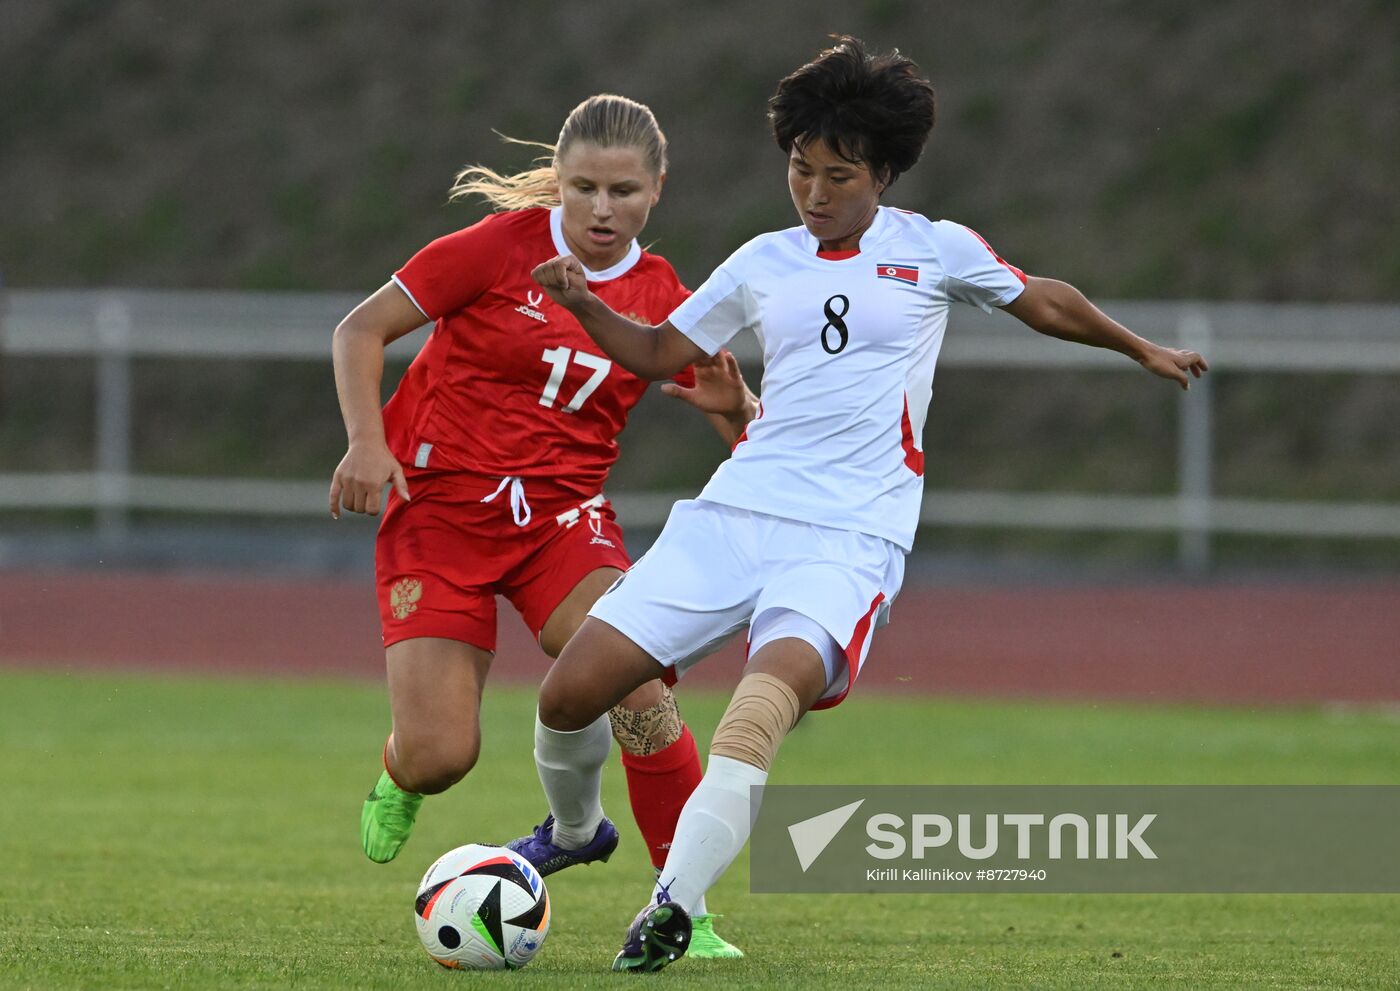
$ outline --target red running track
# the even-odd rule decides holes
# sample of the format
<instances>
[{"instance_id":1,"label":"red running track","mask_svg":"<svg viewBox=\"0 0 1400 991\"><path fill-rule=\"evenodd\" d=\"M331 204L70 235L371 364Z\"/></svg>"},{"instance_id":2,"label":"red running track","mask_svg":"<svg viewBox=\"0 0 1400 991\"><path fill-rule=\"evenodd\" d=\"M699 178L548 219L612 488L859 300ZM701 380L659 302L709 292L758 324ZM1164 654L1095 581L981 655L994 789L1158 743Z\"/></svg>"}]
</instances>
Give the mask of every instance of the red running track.
<instances>
[{"instance_id":1,"label":"red running track","mask_svg":"<svg viewBox=\"0 0 1400 991\"><path fill-rule=\"evenodd\" d=\"M1400 701L1400 581L1302 584L1145 584L1104 587L968 583L907 588L895 605L892 625L879 632L858 689L932 694L1228 702ZM160 671L383 677L373 587L361 582L266 580L209 576L0 571L0 665L130 669ZM501 635L493 678L537 682L549 663L507 604L501 603ZM732 686L744 658L741 643L731 645L687 676L687 685Z\"/></svg>"}]
</instances>

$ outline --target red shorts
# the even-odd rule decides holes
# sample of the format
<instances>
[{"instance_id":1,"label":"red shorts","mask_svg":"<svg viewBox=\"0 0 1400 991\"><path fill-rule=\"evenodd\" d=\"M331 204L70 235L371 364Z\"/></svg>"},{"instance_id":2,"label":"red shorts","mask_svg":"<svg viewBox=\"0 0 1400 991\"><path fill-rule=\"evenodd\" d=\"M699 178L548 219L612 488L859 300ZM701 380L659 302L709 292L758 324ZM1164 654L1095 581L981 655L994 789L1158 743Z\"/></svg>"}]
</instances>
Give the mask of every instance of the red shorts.
<instances>
[{"instance_id":1,"label":"red shorts","mask_svg":"<svg viewBox=\"0 0 1400 991\"><path fill-rule=\"evenodd\" d=\"M503 595L513 604L537 639L548 617L586 575L599 568L626 569L631 565L614 512L601 495L586 500L547 480L522 479L511 482L460 472L408 471L409 502L404 502L391 488L376 543L376 577L384 646L420 636L458 640L493 652L496 645L496 594Z\"/></svg>"}]
</instances>

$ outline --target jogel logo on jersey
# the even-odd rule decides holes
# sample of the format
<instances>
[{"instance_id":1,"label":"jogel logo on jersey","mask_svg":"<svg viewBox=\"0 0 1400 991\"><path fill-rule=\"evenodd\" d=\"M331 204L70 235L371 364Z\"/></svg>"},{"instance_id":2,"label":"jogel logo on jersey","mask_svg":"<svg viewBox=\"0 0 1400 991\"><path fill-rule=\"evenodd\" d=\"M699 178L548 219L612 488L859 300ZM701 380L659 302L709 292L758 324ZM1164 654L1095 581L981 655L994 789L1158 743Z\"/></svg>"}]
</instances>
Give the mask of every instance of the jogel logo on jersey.
<instances>
[{"instance_id":1,"label":"jogel logo on jersey","mask_svg":"<svg viewBox=\"0 0 1400 991\"><path fill-rule=\"evenodd\" d=\"M594 511L590 511L589 527L594 535L590 541L590 545L602 545L610 547L615 547L615 543L603 536L602 523L602 518Z\"/></svg>"},{"instance_id":2,"label":"jogel logo on jersey","mask_svg":"<svg viewBox=\"0 0 1400 991\"><path fill-rule=\"evenodd\" d=\"M882 279L889 279L914 286L918 284L918 267L889 264L877 264L877 276Z\"/></svg>"},{"instance_id":3,"label":"jogel logo on jersey","mask_svg":"<svg viewBox=\"0 0 1400 991\"><path fill-rule=\"evenodd\" d=\"M541 322L548 322L547 318L536 308L543 304L545 296L544 292L527 291L527 302L515 308L515 311Z\"/></svg>"},{"instance_id":4,"label":"jogel logo on jersey","mask_svg":"<svg viewBox=\"0 0 1400 991\"><path fill-rule=\"evenodd\" d=\"M422 583L419 579L405 578L397 582L391 589L390 598L391 612L396 619L404 619L417 609L417 603L422 595Z\"/></svg>"}]
</instances>

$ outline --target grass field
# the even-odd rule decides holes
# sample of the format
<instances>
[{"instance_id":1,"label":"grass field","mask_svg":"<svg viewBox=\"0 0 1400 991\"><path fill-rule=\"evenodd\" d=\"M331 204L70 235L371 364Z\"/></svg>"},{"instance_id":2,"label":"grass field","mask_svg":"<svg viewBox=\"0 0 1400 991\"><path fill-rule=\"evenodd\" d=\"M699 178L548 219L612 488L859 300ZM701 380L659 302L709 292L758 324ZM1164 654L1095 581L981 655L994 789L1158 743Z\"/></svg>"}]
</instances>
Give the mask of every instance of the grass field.
<instances>
[{"instance_id":1,"label":"grass field","mask_svg":"<svg viewBox=\"0 0 1400 991\"><path fill-rule=\"evenodd\" d=\"M438 853L465 841L499 841L527 830L544 812L529 753L533 692L504 686L487 695L482 762L463 786L425 804L415 838L396 863L380 867L365 861L356 840L360 802L374 779L388 710L381 688L347 681L173 679L85 672L0 673L0 855L0 988L365 988L509 986L612 987L635 978L606 972L626 923L649 892L649 872L615 763L607 772L605 803L623 829L623 845L611 863L553 877L554 925L542 954L524 972L486 975L442 972L424 956L413 933L411 901L418 876ZM1129 895L753 896L747 892L747 860L741 859L711 895L724 932L750 953L739 963L682 962L655 979L674 985L721 982L732 987L1273 987L1298 988L1395 987L1400 979L1400 896ZM781 755L774 783L1400 783L1400 721L1382 710L1259 710L979 702L859 697L799 728ZM682 693L682 705L703 745L723 708L720 697Z\"/></svg>"}]
</instances>

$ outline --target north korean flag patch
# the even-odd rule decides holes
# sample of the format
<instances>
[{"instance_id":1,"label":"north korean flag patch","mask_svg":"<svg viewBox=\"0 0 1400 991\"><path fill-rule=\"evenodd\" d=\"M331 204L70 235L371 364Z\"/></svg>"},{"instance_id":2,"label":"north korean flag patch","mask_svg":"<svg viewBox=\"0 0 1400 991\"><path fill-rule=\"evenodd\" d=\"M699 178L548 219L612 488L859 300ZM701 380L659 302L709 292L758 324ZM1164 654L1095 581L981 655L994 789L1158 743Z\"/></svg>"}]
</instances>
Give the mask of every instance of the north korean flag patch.
<instances>
[{"instance_id":1,"label":"north korean flag patch","mask_svg":"<svg viewBox=\"0 0 1400 991\"><path fill-rule=\"evenodd\" d=\"M918 285L918 267L887 264L877 264L877 276L882 279L889 279L909 285Z\"/></svg>"}]
</instances>

